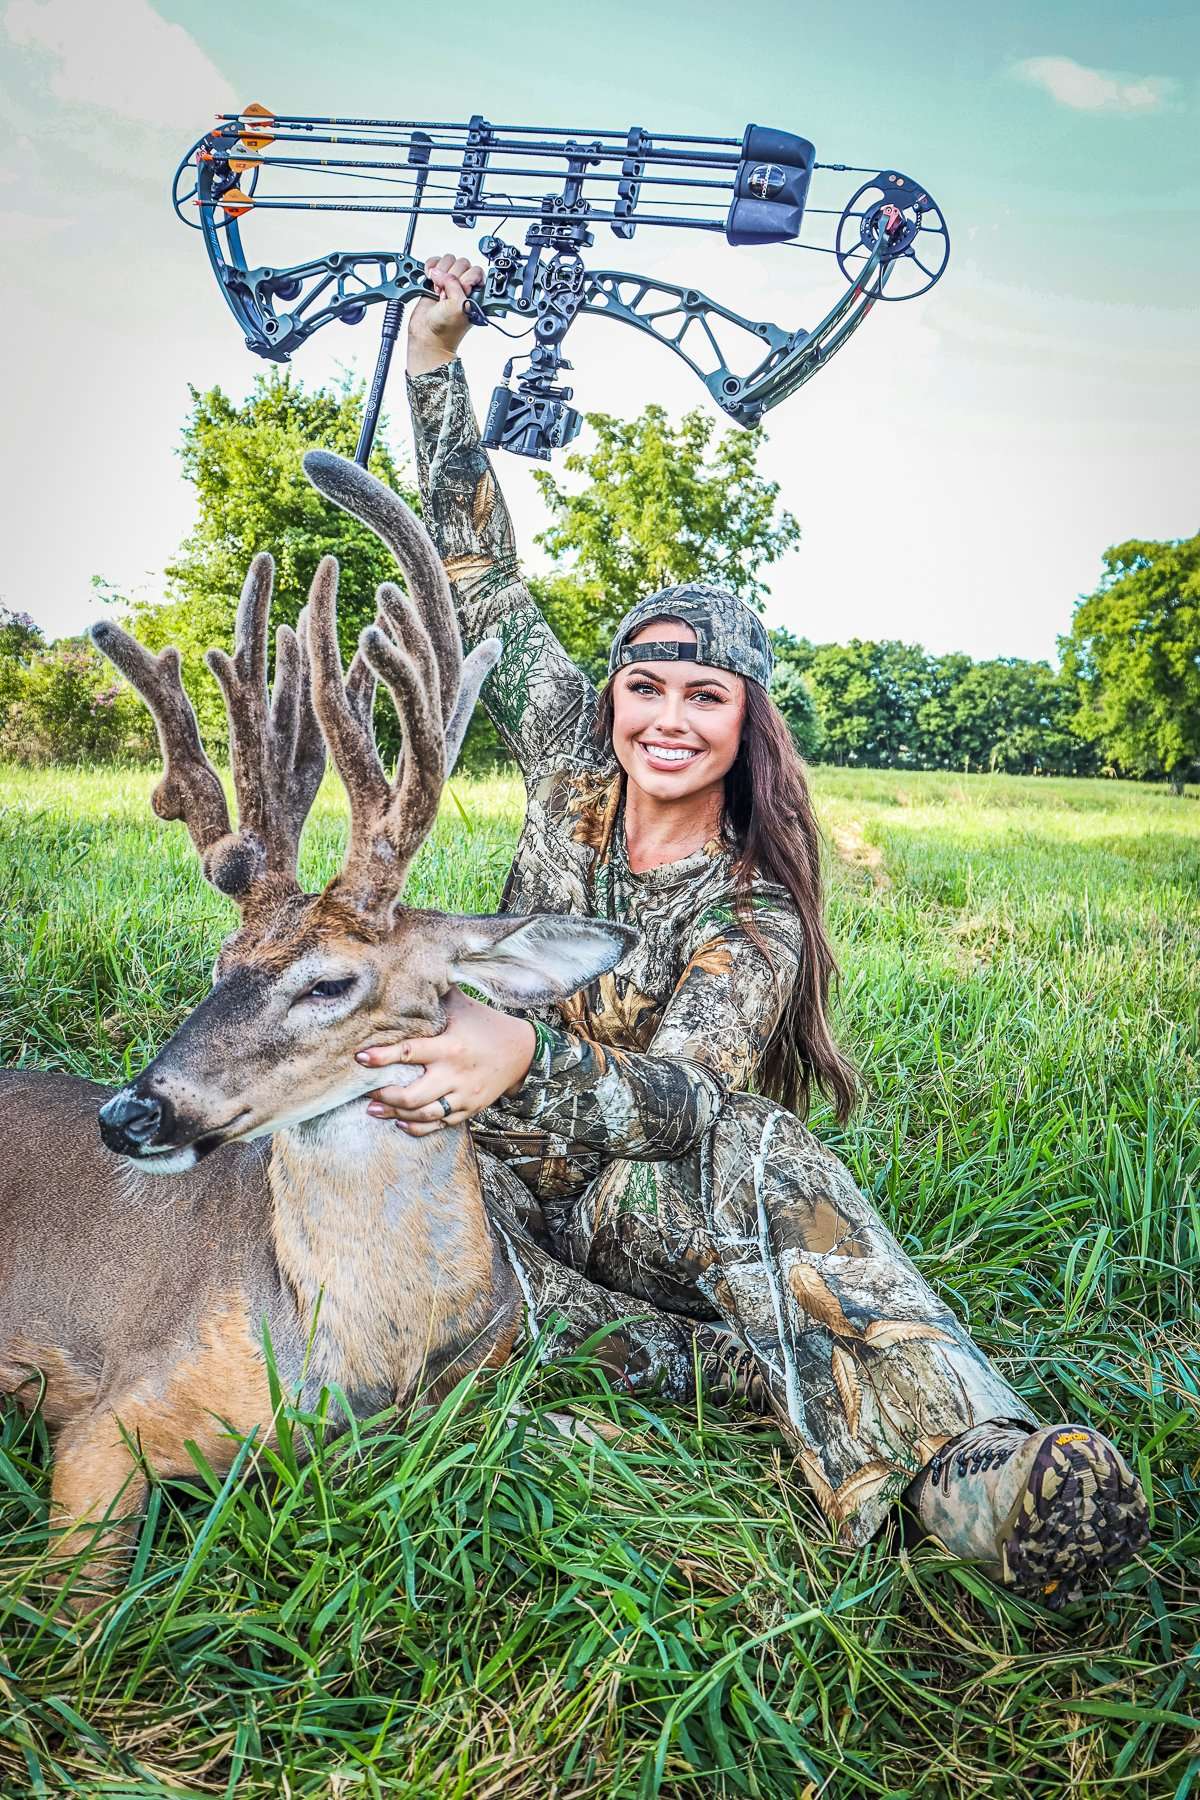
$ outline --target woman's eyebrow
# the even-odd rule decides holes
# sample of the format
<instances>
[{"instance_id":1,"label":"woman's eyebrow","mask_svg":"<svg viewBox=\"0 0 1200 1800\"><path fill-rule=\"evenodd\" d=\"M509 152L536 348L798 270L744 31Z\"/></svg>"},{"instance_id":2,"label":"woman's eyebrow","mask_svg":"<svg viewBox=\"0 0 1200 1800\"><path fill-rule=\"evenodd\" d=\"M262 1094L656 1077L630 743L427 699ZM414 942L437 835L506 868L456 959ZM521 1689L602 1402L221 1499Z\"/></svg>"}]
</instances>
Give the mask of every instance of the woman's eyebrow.
<instances>
[{"instance_id":1,"label":"woman's eyebrow","mask_svg":"<svg viewBox=\"0 0 1200 1800\"><path fill-rule=\"evenodd\" d=\"M688 689L700 687L707 688L715 688L724 693L731 692L718 676L704 676L689 680L685 685ZM625 665L625 673L647 676L661 683L663 678L650 664L636 664Z\"/></svg>"}]
</instances>

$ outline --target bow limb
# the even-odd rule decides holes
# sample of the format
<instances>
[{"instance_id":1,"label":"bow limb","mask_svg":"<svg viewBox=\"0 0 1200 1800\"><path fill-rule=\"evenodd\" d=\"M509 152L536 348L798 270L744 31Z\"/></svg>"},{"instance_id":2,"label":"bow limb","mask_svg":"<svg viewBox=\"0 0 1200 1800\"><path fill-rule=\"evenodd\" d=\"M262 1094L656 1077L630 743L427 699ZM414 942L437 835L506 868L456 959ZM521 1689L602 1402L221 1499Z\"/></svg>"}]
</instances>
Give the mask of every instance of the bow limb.
<instances>
[{"instance_id":1,"label":"bow limb","mask_svg":"<svg viewBox=\"0 0 1200 1800\"><path fill-rule=\"evenodd\" d=\"M630 324L646 332L688 364L725 412L740 425L751 428L762 414L794 392L840 349L870 312L890 269L878 247L857 278L813 330L787 331L769 322L750 320L696 290L612 270L590 271L582 311ZM766 353L748 374L739 376L727 364L709 320L716 318L738 327L767 345Z\"/></svg>"}]
</instances>

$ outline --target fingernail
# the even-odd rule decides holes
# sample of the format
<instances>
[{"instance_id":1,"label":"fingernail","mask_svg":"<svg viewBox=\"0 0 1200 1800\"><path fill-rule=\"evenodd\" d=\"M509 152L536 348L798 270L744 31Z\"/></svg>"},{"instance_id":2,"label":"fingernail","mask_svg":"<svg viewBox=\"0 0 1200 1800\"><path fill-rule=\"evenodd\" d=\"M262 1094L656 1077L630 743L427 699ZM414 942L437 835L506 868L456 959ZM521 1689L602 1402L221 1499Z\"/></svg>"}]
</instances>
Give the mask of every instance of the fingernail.
<instances>
[{"instance_id":1,"label":"fingernail","mask_svg":"<svg viewBox=\"0 0 1200 1800\"><path fill-rule=\"evenodd\" d=\"M360 1064L369 1065L371 1060L371 1056L370 1052L365 1050L355 1053L355 1058Z\"/></svg>"},{"instance_id":2,"label":"fingernail","mask_svg":"<svg viewBox=\"0 0 1200 1800\"><path fill-rule=\"evenodd\" d=\"M374 1117L380 1117L385 1116L385 1109L381 1103L371 1101L368 1105L367 1109L368 1114Z\"/></svg>"}]
</instances>

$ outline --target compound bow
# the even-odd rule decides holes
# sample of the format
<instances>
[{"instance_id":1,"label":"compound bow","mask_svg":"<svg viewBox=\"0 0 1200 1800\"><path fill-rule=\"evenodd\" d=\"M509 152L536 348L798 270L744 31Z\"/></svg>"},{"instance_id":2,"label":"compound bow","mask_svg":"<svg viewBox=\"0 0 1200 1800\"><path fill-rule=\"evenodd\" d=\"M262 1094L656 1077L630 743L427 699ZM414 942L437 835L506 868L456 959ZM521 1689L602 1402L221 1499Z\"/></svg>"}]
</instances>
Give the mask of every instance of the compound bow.
<instances>
[{"instance_id":1,"label":"compound bow","mask_svg":"<svg viewBox=\"0 0 1200 1800\"><path fill-rule=\"evenodd\" d=\"M939 280L949 256L948 228L928 192L901 172L815 162L812 142L789 132L751 124L740 139L492 124L476 114L468 123L319 118L275 113L256 105L217 117L217 126L189 149L176 172L172 198L178 216L202 231L215 276L251 350L280 363L329 321L358 324L372 304L384 305L382 340L356 455L366 465L405 302L433 292L412 244L418 218L447 218L469 230L481 220L529 219L524 250L491 233L478 240L488 274L467 309L479 325L515 313L535 340L513 390L511 358L489 406L483 443L542 460L575 437L582 421L559 374L570 367L560 349L574 317L584 312L634 325L682 357L730 418L746 428L808 380L850 337L878 301L914 298ZM625 240L639 227L723 231L729 245L783 244L833 255L849 286L812 331L744 318L693 288L610 269L586 269L581 255L602 223ZM384 213L409 219L403 250L338 251L287 267L247 265L240 222L248 216L298 211ZM842 208L808 205L810 183L815 173L868 175ZM761 358L743 375L729 367L713 327L718 319L748 334ZM801 227L809 218L836 219L832 244L800 243ZM562 173L560 190L547 193L548 177Z\"/></svg>"}]
</instances>

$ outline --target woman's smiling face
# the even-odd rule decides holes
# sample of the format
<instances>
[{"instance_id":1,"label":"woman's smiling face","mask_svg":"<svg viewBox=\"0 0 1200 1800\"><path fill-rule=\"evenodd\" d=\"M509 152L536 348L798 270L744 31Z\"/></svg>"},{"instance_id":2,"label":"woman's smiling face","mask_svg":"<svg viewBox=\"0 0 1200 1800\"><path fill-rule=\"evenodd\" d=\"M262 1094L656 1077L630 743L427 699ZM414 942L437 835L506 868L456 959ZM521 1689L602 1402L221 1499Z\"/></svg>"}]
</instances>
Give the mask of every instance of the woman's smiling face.
<instances>
[{"instance_id":1,"label":"woman's smiling face","mask_svg":"<svg viewBox=\"0 0 1200 1800\"><path fill-rule=\"evenodd\" d=\"M649 661L628 663L619 668L613 682L613 747L618 760L632 782L657 801L691 796L722 781L738 754L745 708L745 678L731 672L688 661ZM628 642L634 647L643 642L697 642L694 629L680 620L665 617L648 623Z\"/></svg>"}]
</instances>

